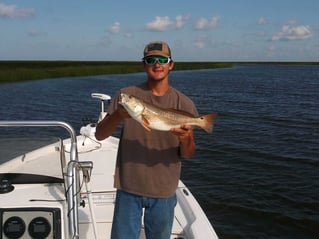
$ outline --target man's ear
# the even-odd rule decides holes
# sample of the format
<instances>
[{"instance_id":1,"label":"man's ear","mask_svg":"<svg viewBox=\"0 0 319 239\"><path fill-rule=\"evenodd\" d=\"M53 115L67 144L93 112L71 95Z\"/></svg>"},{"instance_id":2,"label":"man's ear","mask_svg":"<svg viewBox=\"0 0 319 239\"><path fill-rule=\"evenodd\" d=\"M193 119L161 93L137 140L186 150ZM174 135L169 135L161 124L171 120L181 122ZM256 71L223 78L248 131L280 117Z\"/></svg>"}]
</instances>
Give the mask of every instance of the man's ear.
<instances>
[{"instance_id":1,"label":"man's ear","mask_svg":"<svg viewBox=\"0 0 319 239\"><path fill-rule=\"evenodd\" d=\"M172 70L174 67L175 62L173 61L172 61L168 64L171 64L169 66L169 70Z\"/></svg>"}]
</instances>

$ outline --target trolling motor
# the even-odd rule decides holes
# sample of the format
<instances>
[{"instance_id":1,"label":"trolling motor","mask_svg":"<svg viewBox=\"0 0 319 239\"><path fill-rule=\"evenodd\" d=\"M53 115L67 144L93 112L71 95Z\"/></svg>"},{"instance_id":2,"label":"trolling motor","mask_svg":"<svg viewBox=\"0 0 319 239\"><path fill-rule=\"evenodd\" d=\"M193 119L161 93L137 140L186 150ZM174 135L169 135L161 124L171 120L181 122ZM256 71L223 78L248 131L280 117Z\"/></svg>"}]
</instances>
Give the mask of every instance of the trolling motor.
<instances>
[{"instance_id":1,"label":"trolling motor","mask_svg":"<svg viewBox=\"0 0 319 239\"><path fill-rule=\"evenodd\" d=\"M111 100L111 97L109 95L98 93L92 93L91 96L92 98L96 98L101 100L101 111L100 113L98 122L99 122L104 118L107 113L105 111L105 102L106 100L109 104Z\"/></svg>"},{"instance_id":2,"label":"trolling motor","mask_svg":"<svg viewBox=\"0 0 319 239\"><path fill-rule=\"evenodd\" d=\"M99 115L98 122L100 122L107 114L107 112L105 110L105 101L109 104L111 100L111 97L108 95L100 93L92 93L91 96L93 98L100 99L101 103L101 111ZM86 137L94 136L95 132L96 123L91 123L87 125L80 128L80 134Z\"/></svg>"}]
</instances>

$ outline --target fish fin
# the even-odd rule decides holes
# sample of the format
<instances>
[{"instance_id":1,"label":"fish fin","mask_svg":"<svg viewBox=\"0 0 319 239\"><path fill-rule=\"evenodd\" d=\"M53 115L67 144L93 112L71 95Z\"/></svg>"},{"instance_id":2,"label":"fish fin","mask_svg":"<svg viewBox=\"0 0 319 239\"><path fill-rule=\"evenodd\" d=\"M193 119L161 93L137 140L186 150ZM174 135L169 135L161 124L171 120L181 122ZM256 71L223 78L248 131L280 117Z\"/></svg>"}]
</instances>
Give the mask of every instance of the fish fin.
<instances>
[{"instance_id":1,"label":"fish fin","mask_svg":"<svg viewBox=\"0 0 319 239\"><path fill-rule=\"evenodd\" d=\"M147 118L144 114L140 115L142 116L142 121L143 121L142 125L147 131L151 131L150 126L149 128L150 124L150 123Z\"/></svg>"},{"instance_id":2,"label":"fish fin","mask_svg":"<svg viewBox=\"0 0 319 239\"><path fill-rule=\"evenodd\" d=\"M211 133L213 129L214 121L214 120L217 116L217 114L216 113L212 113L210 114L204 115L200 117L201 121L201 128L203 128L207 133Z\"/></svg>"}]
</instances>

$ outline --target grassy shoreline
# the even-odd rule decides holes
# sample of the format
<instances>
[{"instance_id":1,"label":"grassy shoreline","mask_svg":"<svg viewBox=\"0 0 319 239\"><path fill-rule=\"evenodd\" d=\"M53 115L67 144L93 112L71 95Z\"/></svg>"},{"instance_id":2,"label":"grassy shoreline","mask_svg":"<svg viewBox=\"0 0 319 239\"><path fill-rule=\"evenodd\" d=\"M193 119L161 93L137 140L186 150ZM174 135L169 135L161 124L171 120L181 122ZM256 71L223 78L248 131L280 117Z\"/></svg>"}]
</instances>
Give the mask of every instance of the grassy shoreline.
<instances>
[{"instance_id":1,"label":"grassy shoreline","mask_svg":"<svg viewBox=\"0 0 319 239\"><path fill-rule=\"evenodd\" d=\"M145 71L144 70L141 62L121 61L0 61L0 83L7 83L42 79L66 77L86 76L93 75L120 74L125 74ZM274 64L315 65L319 65L319 62L176 62L174 70L187 70L206 69L232 67L237 64Z\"/></svg>"},{"instance_id":2,"label":"grassy shoreline","mask_svg":"<svg viewBox=\"0 0 319 239\"><path fill-rule=\"evenodd\" d=\"M16 82L41 79L65 77L70 77L94 75L121 74L140 72L144 71L143 67L141 62L117 61L0 61L0 83ZM234 65L231 63L199 62L178 62L175 66L174 70L183 70L204 69L213 68L230 67Z\"/></svg>"}]
</instances>

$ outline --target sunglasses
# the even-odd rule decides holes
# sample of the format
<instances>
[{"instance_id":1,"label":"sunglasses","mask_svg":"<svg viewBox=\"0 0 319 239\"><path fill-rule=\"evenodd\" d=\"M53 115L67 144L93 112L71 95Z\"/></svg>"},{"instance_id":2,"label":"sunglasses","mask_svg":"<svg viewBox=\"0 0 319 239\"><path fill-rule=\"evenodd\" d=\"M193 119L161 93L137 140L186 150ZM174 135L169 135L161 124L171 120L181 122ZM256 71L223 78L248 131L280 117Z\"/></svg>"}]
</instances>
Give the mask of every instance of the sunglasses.
<instances>
[{"instance_id":1,"label":"sunglasses","mask_svg":"<svg viewBox=\"0 0 319 239\"><path fill-rule=\"evenodd\" d=\"M157 62L162 65L164 64L168 64L171 60L171 58L163 57L147 57L142 60L148 65L153 65Z\"/></svg>"}]
</instances>

